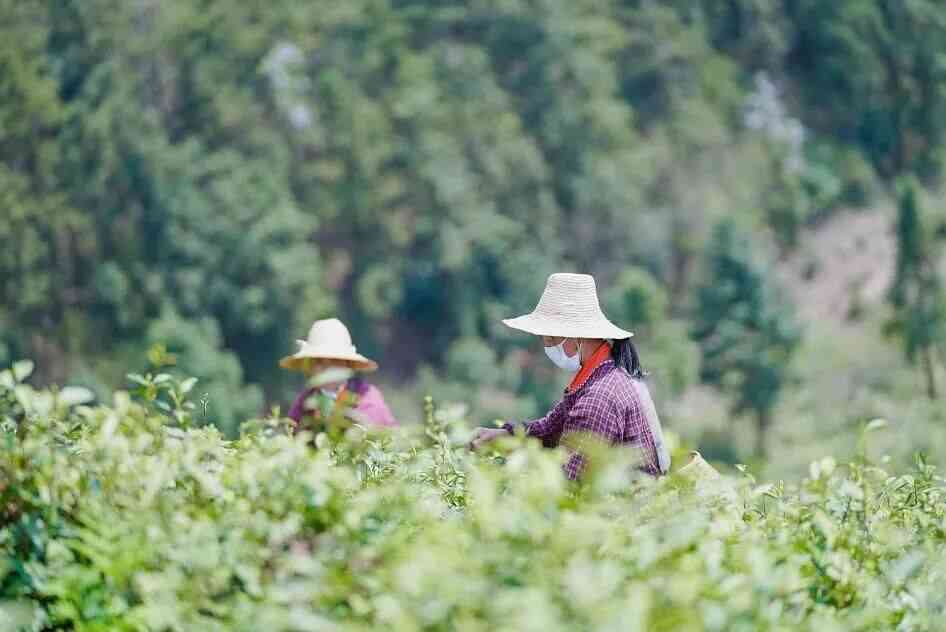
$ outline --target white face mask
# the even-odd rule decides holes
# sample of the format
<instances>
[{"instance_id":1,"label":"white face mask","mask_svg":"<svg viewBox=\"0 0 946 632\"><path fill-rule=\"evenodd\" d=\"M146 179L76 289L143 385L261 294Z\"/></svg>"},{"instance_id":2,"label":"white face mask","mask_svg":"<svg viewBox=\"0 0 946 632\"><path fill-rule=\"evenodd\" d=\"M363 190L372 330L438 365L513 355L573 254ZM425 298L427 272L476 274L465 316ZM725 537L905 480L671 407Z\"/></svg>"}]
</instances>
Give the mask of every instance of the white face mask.
<instances>
[{"instance_id":1,"label":"white face mask","mask_svg":"<svg viewBox=\"0 0 946 632\"><path fill-rule=\"evenodd\" d=\"M326 389L322 388L324 389L320 389L321 394L327 397L331 400L335 401L338 397L338 392L335 390Z\"/></svg>"},{"instance_id":2,"label":"white face mask","mask_svg":"<svg viewBox=\"0 0 946 632\"><path fill-rule=\"evenodd\" d=\"M565 371L576 372L581 368L580 353L580 343L578 350L574 356L568 356L564 349L565 339L557 345L550 347L544 347L545 353L554 364Z\"/></svg>"}]
</instances>

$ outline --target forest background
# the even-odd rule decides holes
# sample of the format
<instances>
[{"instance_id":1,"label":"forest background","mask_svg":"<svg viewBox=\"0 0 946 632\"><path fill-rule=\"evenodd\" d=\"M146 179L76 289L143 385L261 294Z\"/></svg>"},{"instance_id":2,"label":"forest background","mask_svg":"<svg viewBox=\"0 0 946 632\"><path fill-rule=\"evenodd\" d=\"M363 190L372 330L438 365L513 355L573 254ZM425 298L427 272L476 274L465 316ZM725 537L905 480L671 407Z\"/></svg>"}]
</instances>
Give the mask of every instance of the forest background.
<instances>
[{"instance_id":1,"label":"forest background","mask_svg":"<svg viewBox=\"0 0 946 632\"><path fill-rule=\"evenodd\" d=\"M667 429L718 463L756 461L769 477L796 471L823 455L851 455L859 428L878 417L890 425L872 448L896 461L925 451L934 462L946 462L946 415L940 402L946 310L943 286L946 207L940 196L946 153L946 11L937 0L452 0L235 1L0 0L0 366L26 357L36 361L36 383L85 385L103 397L155 363L198 378L204 418L232 436L243 420L286 406L302 382L276 366L316 318L337 315L350 325L360 351L381 361L378 380L403 421L418 420L422 395L464 404L472 423L536 417L557 399L566 378L546 360L535 340L502 327L499 319L531 310L549 272L571 271L595 274L607 315L635 333Z\"/></svg>"}]
</instances>

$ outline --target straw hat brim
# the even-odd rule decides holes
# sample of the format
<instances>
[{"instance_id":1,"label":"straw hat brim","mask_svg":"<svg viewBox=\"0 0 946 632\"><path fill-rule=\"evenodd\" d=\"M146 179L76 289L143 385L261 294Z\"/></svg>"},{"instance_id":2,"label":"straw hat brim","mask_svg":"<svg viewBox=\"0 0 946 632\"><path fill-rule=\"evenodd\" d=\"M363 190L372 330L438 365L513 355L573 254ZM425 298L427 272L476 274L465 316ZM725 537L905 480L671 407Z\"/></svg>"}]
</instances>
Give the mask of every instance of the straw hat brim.
<instances>
[{"instance_id":1,"label":"straw hat brim","mask_svg":"<svg viewBox=\"0 0 946 632\"><path fill-rule=\"evenodd\" d=\"M304 370L308 360L316 360L327 361L337 365L364 372L370 372L378 369L378 364L374 361L356 353L352 354L328 352L321 352L304 350L280 360L280 367L290 370Z\"/></svg>"},{"instance_id":2,"label":"straw hat brim","mask_svg":"<svg viewBox=\"0 0 946 632\"><path fill-rule=\"evenodd\" d=\"M501 321L508 327L538 336L597 339L610 339L619 340L633 337L633 333L622 329L604 318L591 321L578 321L572 322L562 319L533 313Z\"/></svg>"}]
</instances>

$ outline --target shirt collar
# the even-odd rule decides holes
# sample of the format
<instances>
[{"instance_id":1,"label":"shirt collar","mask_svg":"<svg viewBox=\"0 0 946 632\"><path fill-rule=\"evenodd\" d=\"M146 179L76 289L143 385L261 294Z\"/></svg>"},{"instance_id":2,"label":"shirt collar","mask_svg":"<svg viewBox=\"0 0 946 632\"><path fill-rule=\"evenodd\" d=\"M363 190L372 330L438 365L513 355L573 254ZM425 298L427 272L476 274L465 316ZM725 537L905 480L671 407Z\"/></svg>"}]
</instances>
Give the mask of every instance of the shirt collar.
<instances>
[{"instance_id":1,"label":"shirt collar","mask_svg":"<svg viewBox=\"0 0 946 632\"><path fill-rule=\"evenodd\" d=\"M595 371L598 368L610 358L611 346L606 342L602 342L592 355L582 366L571 382L566 390L566 394L572 394L578 391L584 386Z\"/></svg>"}]
</instances>

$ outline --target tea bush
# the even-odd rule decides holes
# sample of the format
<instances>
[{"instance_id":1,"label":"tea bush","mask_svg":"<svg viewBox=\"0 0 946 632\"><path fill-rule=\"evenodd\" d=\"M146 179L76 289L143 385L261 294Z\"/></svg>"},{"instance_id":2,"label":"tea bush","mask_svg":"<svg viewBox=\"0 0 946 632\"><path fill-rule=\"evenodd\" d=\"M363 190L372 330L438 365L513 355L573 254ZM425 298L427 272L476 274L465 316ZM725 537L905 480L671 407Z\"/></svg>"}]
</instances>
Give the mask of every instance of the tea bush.
<instances>
[{"instance_id":1,"label":"tea bush","mask_svg":"<svg viewBox=\"0 0 946 632\"><path fill-rule=\"evenodd\" d=\"M758 484L747 471L715 481L689 479L678 474L655 481L628 478L623 464L598 468L581 487L570 485L559 472L562 455L516 436L483 455L466 452L462 411L437 410L428 402L425 423L379 435L355 426L342 433L289 435L287 421L275 417L246 423L240 440L226 441L213 427L197 427L198 409L187 398L192 385L160 376L135 376L136 394L117 392L109 405L91 406L77 395L35 390L24 383L28 365L0 374L0 630L164 631L481 630L673 630L940 630L944 613L944 480L919 457L913 471L892 475L862 457L842 466L827 458L812 464L808 477L795 483ZM883 432L879 422L866 431Z\"/></svg>"}]
</instances>

